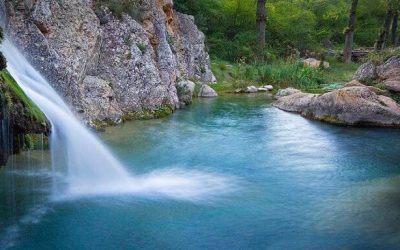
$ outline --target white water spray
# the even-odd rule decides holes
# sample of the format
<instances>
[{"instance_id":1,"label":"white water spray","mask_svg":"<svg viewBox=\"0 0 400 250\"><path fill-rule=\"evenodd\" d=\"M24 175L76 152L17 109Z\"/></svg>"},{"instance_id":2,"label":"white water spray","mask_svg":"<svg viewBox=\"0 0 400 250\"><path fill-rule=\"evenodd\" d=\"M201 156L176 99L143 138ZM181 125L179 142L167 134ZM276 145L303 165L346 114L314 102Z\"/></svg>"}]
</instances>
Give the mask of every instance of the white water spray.
<instances>
[{"instance_id":1,"label":"white water spray","mask_svg":"<svg viewBox=\"0 0 400 250\"><path fill-rule=\"evenodd\" d=\"M7 39L2 46L2 51L8 61L8 70L23 90L44 113L52 124L51 146L53 164L59 171L61 166L65 164L67 190L63 190L61 194L57 192L57 196L69 197L73 196L129 194L161 195L179 199L201 199L231 191L232 181L224 177L198 172L167 170L151 173L145 176L132 176L94 135L77 120L66 104L43 77L38 73L11 42Z\"/></svg>"}]
</instances>

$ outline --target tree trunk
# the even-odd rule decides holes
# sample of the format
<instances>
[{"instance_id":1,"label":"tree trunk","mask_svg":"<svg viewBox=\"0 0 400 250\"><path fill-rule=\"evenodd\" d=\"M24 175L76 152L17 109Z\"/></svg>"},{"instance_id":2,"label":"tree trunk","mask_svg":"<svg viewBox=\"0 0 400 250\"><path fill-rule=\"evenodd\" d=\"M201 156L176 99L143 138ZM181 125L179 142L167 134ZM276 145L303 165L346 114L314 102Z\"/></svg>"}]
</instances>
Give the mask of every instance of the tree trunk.
<instances>
[{"instance_id":1,"label":"tree trunk","mask_svg":"<svg viewBox=\"0 0 400 250\"><path fill-rule=\"evenodd\" d=\"M396 11L393 17L392 28L392 45L394 46L398 46L398 15L399 15L398 11Z\"/></svg>"},{"instance_id":2,"label":"tree trunk","mask_svg":"<svg viewBox=\"0 0 400 250\"><path fill-rule=\"evenodd\" d=\"M345 31L345 45L343 53L344 57L344 63L348 64L349 63L351 62L352 56L352 48L354 36L354 32L356 19L356 13L358 2L358 0L353 0L349 15L348 26Z\"/></svg>"},{"instance_id":3,"label":"tree trunk","mask_svg":"<svg viewBox=\"0 0 400 250\"><path fill-rule=\"evenodd\" d=\"M375 48L376 51L382 51L385 47L387 40L389 36L390 28L392 22L393 16L393 12L392 10L388 10L386 16L384 25L383 29L380 34L376 43Z\"/></svg>"},{"instance_id":4,"label":"tree trunk","mask_svg":"<svg viewBox=\"0 0 400 250\"><path fill-rule=\"evenodd\" d=\"M265 3L266 5L266 0L257 0L257 6L256 21L257 41L257 45L262 58L262 56L265 45L266 40L265 36L266 20L266 10Z\"/></svg>"}]
</instances>

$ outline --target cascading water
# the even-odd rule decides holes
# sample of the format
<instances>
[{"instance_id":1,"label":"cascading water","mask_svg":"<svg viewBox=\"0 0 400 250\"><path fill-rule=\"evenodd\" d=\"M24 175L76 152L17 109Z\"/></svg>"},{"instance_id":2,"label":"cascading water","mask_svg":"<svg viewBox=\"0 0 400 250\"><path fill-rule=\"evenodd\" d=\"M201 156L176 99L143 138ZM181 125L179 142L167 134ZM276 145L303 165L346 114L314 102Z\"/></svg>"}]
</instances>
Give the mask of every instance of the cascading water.
<instances>
[{"instance_id":1,"label":"cascading water","mask_svg":"<svg viewBox=\"0 0 400 250\"><path fill-rule=\"evenodd\" d=\"M61 166L65 165L65 172L67 186L66 190L59 191L55 186L57 196L64 195L68 197L77 195L128 194L135 194L140 193L162 195L180 199L193 199L218 195L229 190L232 185L232 180L206 173L171 170L166 170L144 176L133 176L121 165L98 139L76 119L70 109L44 78L35 70L14 45L7 38L2 45L2 51L8 61L8 70L28 96L40 107L52 124L51 142L53 167L59 171Z\"/></svg>"}]
</instances>

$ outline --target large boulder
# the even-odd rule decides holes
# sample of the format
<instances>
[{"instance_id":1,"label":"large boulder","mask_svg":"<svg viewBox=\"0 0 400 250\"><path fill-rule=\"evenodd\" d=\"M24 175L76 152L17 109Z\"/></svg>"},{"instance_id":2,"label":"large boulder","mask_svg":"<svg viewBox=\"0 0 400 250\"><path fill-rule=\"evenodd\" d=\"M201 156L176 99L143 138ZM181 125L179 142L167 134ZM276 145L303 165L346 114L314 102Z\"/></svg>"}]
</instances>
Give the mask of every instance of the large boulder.
<instances>
[{"instance_id":1,"label":"large boulder","mask_svg":"<svg viewBox=\"0 0 400 250\"><path fill-rule=\"evenodd\" d=\"M383 64L377 65L372 62L368 62L360 66L352 78L363 83L380 82L384 85L387 90L394 92L400 92L400 57L394 56L385 61Z\"/></svg>"},{"instance_id":2,"label":"large boulder","mask_svg":"<svg viewBox=\"0 0 400 250\"><path fill-rule=\"evenodd\" d=\"M274 106L282 110L299 113L306 117L331 123L351 125L368 125L394 127L400 127L400 107L395 101L388 97L376 93L366 86L350 86L321 95L304 93L299 91L285 96L279 96Z\"/></svg>"},{"instance_id":3,"label":"large boulder","mask_svg":"<svg viewBox=\"0 0 400 250\"><path fill-rule=\"evenodd\" d=\"M179 101L180 101L182 105L188 105L192 103L192 101L196 84L194 82L187 80L182 80L177 83L176 86L178 94Z\"/></svg>"},{"instance_id":4,"label":"large boulder","mask_svg":"<svg viewBox=\"0 0 400 250\"><path fill-rule=\"evenodd\" d=\"M389 90L393 92L400 92L400 57L390 57L386 62L381 65L377 67L377 75L380 81L383 81L384 86Z\"/></svg>"},{"instance_id":5,"label":"large boulder","mask_svg":"<svg viewBox=\"0 0 400 250\"><path fill-rule=\"evenodd\" d=\"M355 73L353 77L353 79L364 83L368 81L373 80L377 78L377 74L376 70L377 66L372 62L367 62L359 67Z\"/></svg>"},{"instance_id":6,"label":"large boulder","mask_svg":"<svg viewBox=\"0 0 400 250\"><path fill-rule=\"evenodd\" d=\"M213 97L217 97L218 95L216 91L209 86L205 84L203 84L200 88L198 96L201 97L209 98Z\"/></svg>"}]
</instances>

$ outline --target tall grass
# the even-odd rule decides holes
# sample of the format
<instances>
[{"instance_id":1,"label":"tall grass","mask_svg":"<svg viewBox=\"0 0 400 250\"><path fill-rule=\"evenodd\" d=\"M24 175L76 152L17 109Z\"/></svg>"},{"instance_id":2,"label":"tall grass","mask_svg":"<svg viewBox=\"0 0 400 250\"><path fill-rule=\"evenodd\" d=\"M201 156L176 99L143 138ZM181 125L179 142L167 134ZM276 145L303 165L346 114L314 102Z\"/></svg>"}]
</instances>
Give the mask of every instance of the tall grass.
<instances>
[{"instance_id":1,"label":"tall grass","mask_svg":"<svg viewBox=\"0 0 400 250\"><path fill-rule=\"evenodd\" d=\"M260 64L246 64L242 62L232 65L227 65L223 62L216 62L212 64L213 71L216 76L219 83L225 85L229 85L233 88L241 88L252 85L262 86L263 85L271 84L277 87L293 87L304 90L309 90L318 89L324 81L323 71L319 69L304 67L302 62L297 60L280 60L272 63Z\"/></svg>"}]
</instances>

